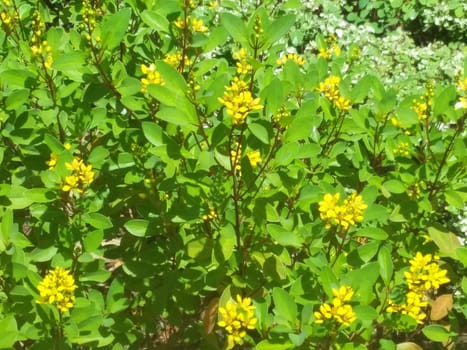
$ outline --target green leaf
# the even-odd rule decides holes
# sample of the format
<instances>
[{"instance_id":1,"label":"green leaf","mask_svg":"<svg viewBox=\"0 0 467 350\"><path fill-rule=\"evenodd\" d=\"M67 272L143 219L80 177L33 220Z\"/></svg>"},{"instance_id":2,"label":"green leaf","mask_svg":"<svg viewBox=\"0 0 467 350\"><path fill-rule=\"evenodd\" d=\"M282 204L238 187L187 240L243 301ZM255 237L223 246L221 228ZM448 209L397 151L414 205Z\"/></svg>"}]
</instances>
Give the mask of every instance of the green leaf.
<instances>
[{"instance_id":1,"label":"green leaf","mask_svg":"<svg viewBox=\"0 0 467 350\"><path fill-rule=\"evenodd\" d=\"M256 345L255 350L284 350L293 349L297 347L289 341L282 341L279 343L275 343L271 341L273 340L264 340L262 341Z\"/></svg>"},{"instance_id":2,"label":"green leaf","mask_svg":"<svg viewBox=\"0 0 467 350\"><path fill-rule=\"evenodd\" d=\"M23 209L31 205L35 201L27 196L27 189L23 187L18 185L14 185L0 184L0 196L4 195L7 197L8 205L11 209Z\"/></svg>"},{"instance_id":3,"label":"green leaf","mask_svg":"<svg viewBox=\"0 0 467 350\"><path fill-rule=\"evenodd\" d=\"M372 204L365 210L364 215L364 219L365 221L370 220L375 220L379 222L383 222L389 218L389 214L386 208L378 204Z\"/></svg>"},{"instance_id":4,"label":"green leaf","mask_svg":"<svg viewBox=\"0 0 467 350\"><path fill-rule=\"evenodd\" d=\"M5 104L5 109L9 111L14 110L15 110L22 105L27 103L29 100L29 89L17 89L12 92L6 99Z\"/></svg>"},{"instance_id":5,"label":"green leaf","mask_svg":"<svg viewBox=\"0 0 467 350\"><path fill-rule=\"evenodd\" d=\"M269 224L265 227L267 232L272 238L275 241L280 245L285 246L290 246L300 248L303 243L303 238L299 236L295 233L289 231L285 229L280 225L274 224Z\"/></svg>"},{"instance_id":6,"label":"green leaf","mask_svg":"<svg viewBox=\"0 0 467 350\"><path fill-rule=\"evenodd\" d=\"M247 34L247 30L244 22L241 18L234 15L230 13L222 13L220 17L221 22L222 26L226 29L232 38L237 42L245 45L248 41Z\"/></svg>"},{"instance_id":7,"label":"green leaf","mask_svg":"<svg viewBox=\"0 0 467 350\"><path fill-rule=\"evenodd\" d=\"M406 188L405 184L400 181L393 179L386 181L382 186L388 191L391 193L399 194L402 193L407 192L407 188Z\"/></svg>"},{"instance_id":8,"label":"green leaf","mask_svg":"<svg viewBox=\"0 0 467 350\"><path fill-rule=\"evenodd\" d=\"M31 72L26 70L18 69L11 69L0 72L0 77L2 81L2 84L4 84L12 90L15 89L22 88L30 86L32 81L34 81L35 75Z\"/></svg>"},{"instance_id":9,"label":"green leaf","mask_svg":"<svg viewBox=\"0 0 467 350\"><path fill-rule=\"evenodd\" d=\"M89 282L87 281L96 282L101 282L101 283L106 281L110 278L111 274L111 272L104 269L100 269L100 270L89 272L85 272L80 275L79 280L79 281L84 282Z\"/></svg>"},{"instance_id":10,"label":"green leaf","mask_svg":"<svg viewBox=\"0 0 467 350\"><path fill-rule=\"evenodd\" d=\"M444 194L446 202L450 205L458 209L463 209L465 204L462 196L459 192L451 190L447 190Z\"/></svg>"},{"instance_id":11,"label":"green leaf","mask_svg":"<svg viewBox=\"0 0 467 350\"><path fill-rule=\"evenodd\" d=\"M298 152L299 148L299 144L296 142L291 142L283 145L277 152L275 158L275 166L285 166L290 164L295 158Z\"/></svg>"},{"instance_id":12,"label":"green leaf","mask_svg":"<svg viewBox=\"0 0 467 350\"><path fill-rule=\"evenodd\" d=\"M378 261L380 269L380 274L385 284L385 285L389 285L392 279L393 271L394 268L393 263L393 259L391 255L391 251L388 247L383 245L383 247L382 245L378 254Z\"/></svg>"},{"instance_id":13,"label":"green leaf","mask_svg":"<svg viewBox=\"0 0 467 350\"><path fill-rule=\"evenodd\" d=\"M98 146L93 149L89 155L88 159L88 163L93 164L93 166L99 166L103 163L108 159L110 153L106 147L102 146Z\"/></svg>"},{"instance_id":14,"label":"green leaf","mask_svg":"<svg viewBox=\"0 0 467 350\"><path fill-rule=\"evenodd\" d=\"M19 335L17 327L17 323L15 319L12 315L9 315L0 320L1 337L0 338L0 349L12 349Z\"/></svg>"},{"instance_id":15,"label":"green leaf","mask_svg":"<svg viewBox=\"0 0 467 350\"><path fill-rule=\"evenodd\" d=\"M377 253L380 243L379 241L372 241L370 242L365 244L358 247L357 250L358 255L362 261L366 263L370 261Z\"/></svg>"},{"instance_id":16,"label":"green leaf","mask_svg":"<svg viewBox=\"0 0 467 350\"><path fill-rule=\"evenodd\" d=\"M281 106L283 102L283 85L279 79L273 78L269 85L263 90L262 99L265 100L266 112L267 115L275 115Z\"/></svg>"},{"instance_id":17,"label":"green leaf","mask_svg":"<svg viewBox=\"0 0 467 350\"><path fill-rule=\"evenodd\" d=\"M93 227L99 229L108 229L113 227L113 225L109 217L102 215L104 214L96 213L86 213L82 215L82 220Z\"/></svg>"},{"instance_id":18,"label":"green leaf","mask_svg":"<svg viewBox=\"0 0 467 350\"><path fill-rule=\"evenodd\" d=\"M94 230L84 235L83 241L84 251L87 252L93 252L97 250L100 246L102 243L104 236L104 231L102 230Z\"/></svg>"},{"instance_id":19,"label":"green leaf","mask_svg":"<svg viewBox=\"0 0 467 350\"><path fill-rule=\"evenodd\" d=\"M288 127L286 132L284 136L284 140L288 142L303 140L308 140L309 135L311 134L314 123L313 118L307 115L305 116L299 116L293 119L291 123Z\"/></svg>"},{"instance_id":20,"label":"green leaf","mask_svg":"<svg viewBox=\"0 0 467 350\"><path fill-rule=\"evenodd\" d=\"M385 240L388 238L388 234L383 230L379 228L373 227L366 227L361 229L359 229L355 234L354 232L354 236L371 238L377 240Z\"/></svg>"},{"instance_id":21,"label":"green leaf","mask_svg":"<svg viewBox=\"0 0 467 350\"><path fill-rule=\"evenodd\" d=\"M155 115L160 119L176 125L182 126L187 125L194 126L198 122L194 119L193 119L186 113L175 107L164 107Z\"/></svg>"},{"instance_id":22,"label":"green leaf","mask_svg":"<svg viewBox=\"0 0 467 350\"><path fill-rule=\"evenodd\" d=\"M105 16L102 25L101 30L102 44L103 48L111 50L118 46L127 32L130 19L131 15L131 8L128 7L123 9L116 13Z\"/></svg>"},{"instance_id":23,"label":"green leaf","mask_svg":"<svg viewBox=\"0 0 467 350\"><path fill-rule=\"evenodd\" d=\"M453 233L438 225L439 226L433 227L435 226L428 227L428 233L430 237L435 243L438 247L440 251L440 254L445 255L452 258L456 259L456 249L461 247L458 237Z\"/></svg>"},{"instance_id":24,"label":"green leaf","mask_svg":"<svg viewBox=\"0 0 467 350\"><path fill-rule=\"evenodd\" d=\"M252 134L262 142L265 144L269 144L269 137L268 130L262 125L258 123L250 123L249 125L248 123L248 128Z\"/></svg>"},{"instance_id":25,"label":"green leaf","mask_svg":"<svg viewBox=\"0 0 467 350\"><path fill-rule=\"evenodd\" d=\"M53 246L44 249L36 248L33 251L28 254L31 261L34 262L41 262L50 261L56 254L58 250L58 248Z\"/></svg>"},{"instance_id":26,"label":"green leaf","mask_svg":"<svg viewBox=\"0 0 467 350\"><path fill-rule=\"evenodd\" d=\"M452 110L451 106L450 108L451 103L455 100L456 96L456 90L454 86L450 86L446 88L437 96L436 96L433 102L433 117L435 118L446 114L446 111Z\"/></svg>"},{"instance_id":27,"label":"green leaf","mask_svg":"<svg viewBox=\"0 0 467 350\"><path fill-rule=\"evenodd\" d=\"M149 226L149 222L148 220L138 219L134 219L127 221L124 225L125 229L131 234L137 237L144 237L147 233L147 231Z\"/></svg>"},{"instance_id":28,"label":"green leaf","mask_svg":"<svg viewBox=\"0 0 467 350\"><path fill-rule=\"evenodd\" d=\"M274 303L274 312L279 318L287 321L291 325L295 325L297 318L297 306L292 296L289 295L286 291L281 288L275 287L272 294Z\"/></svg>"},{"instance_id":29,"label":"green leaf","mask_svg":"<svg viewBox=\"0 0 467 350\"><path fill-rule=\"evenodd\" d=\"M221 228L220 233L219 243L220 243L224 259L225 260L227 261L232 255L235 248L236 240L235 232L233 227L232 225L228 225Z\"/></svg>"},{"instance_id":30,"label":"green leaf","mask_svg":"<svg viewBox=\"0 0 467 350\"><path fill-rule=\"evenodd\" d=\"M267 45L271 45L275 43L289 31L292 26L295 22L295 15L291 14L283 15L278 18L270 23L264 30L264 35L267 41Z\"/></svg>"},{"instance_id":31,"label":"green leaf","mask_svg":"<svg viewBox=\"0 0 467 350\"><path fill-rule=\"evenodd\" d=\"M354 312L355 311L357 319L360 321L371 321L375 320L378 316L378 314L376 310L372 307L368 305L357 305L353 307Z\"/></svg>"},{"instance_id":32,"label":"green leaf","mask_svg":"<svg viewBox=\"0 0 467 350\"><path fill-rule=\"evenodd\" d=\"M140 15L143 22L149 26L150 28L159 32L164 32L168 33L169 31L169 26L170 24L166 17L163 16L158 12L150 10L144 10Z\"/></svg>"},{"instance_id":33,"label":"green leaf","mask_svg":"<svg viewBox=\"0 0 467 350\"><path fill-rule=\"evenodd\" d=\"M467 247L460 247L456 249L455 254L457 260L461 262L464 266L465 267L467 267Z\"/></svg>"},{"instance_id":34,"label":"green leaf","mask_svg":"<svg viewBox=\"0 0 467 350\"><path fill-rule=\"evenodd\" d=\"M142 126L143 133L149 142L155 146L160 146L164 144L163 137L163 131L161 127L157 124L153 122L144 122L143 121Z\"/></svg>"},{"instance_id":35,"label":"green leaf","mask_svg":"<svg viewBox=\"0 0 467 350\"><path fill-rule=\"evenodd\" d=\"M427 325L429 326L425 326L422 330L423 334L429 339L436 342L446 342L451 337L451 333L445 328L439 325Z\"/></svg>"},{"instance_id":36,"label":"green leaf","mask_svg":"<svg viewBox=\"0 0 467 350\"><path fill-rule=\"evenodd\" d=\"M70 52L62 53L55 57L52 66L55 69L62 72L75 71L86 63L86 56L85 52L81 51L74 51Z\"/></svg>"}]
</instances>

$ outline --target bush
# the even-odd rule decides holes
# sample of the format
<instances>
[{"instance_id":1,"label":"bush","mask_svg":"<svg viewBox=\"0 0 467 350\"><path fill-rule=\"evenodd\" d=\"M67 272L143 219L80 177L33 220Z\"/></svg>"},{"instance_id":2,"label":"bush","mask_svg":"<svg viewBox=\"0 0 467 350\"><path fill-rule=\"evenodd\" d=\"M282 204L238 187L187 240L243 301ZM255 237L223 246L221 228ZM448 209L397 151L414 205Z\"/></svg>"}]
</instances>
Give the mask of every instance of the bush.
<instances>
[{"instance_id":1,"label":"bush","mask_svg":"<svg viewBox=\"0 0 467 350\"><path fill-rule=\"evenodd\" d=\"M0 348L31 349L179 349L255 348L260 349L386 349L449 348L465 333L466 297L467 288L465 235L467 79L459 74L454 81L411 82L417 89L403 92L366 69L365 46L342 44L344 36L324 32L315 37L304 22L305 4L298 1L277 2L195 1L97 1L37 2L3 0L0 75L1 82L0 209L0 324L3 328ZM317 44L309 47L306 38L311 35Z\"/></svg>"}]
</instances>

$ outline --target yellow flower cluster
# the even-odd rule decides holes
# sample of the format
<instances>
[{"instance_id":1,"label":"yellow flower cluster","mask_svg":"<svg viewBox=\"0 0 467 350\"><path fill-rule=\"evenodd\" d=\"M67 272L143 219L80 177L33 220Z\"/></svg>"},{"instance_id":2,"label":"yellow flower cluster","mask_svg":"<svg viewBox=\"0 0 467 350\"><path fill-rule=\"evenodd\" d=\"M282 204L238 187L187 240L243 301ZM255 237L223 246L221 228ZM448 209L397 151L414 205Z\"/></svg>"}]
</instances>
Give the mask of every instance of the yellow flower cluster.
<instances>
[{"instance_id":1,"label":"yellow flower cluster","mask_svg":"<svg viewBox=\"0 0 467 350\"><path fill-rule=\"evenodd\" d=\"M157 70L155 64L151 63L148 67L144 64L141 65L141 69L142 73L146 75L146 77L140 80L142 84L141 92L146 92L147 90L148 85L154 84L163 86L164 84L165 86L165 81L162 79L160 74Z\"/></svg>"},{"instance_id":2,"label":"yellow flower cluster","mask_svg":"<svg viewBox=\"0 0 467 350\"><path fill-rule=\"evenodd\" d=\"M204 24L203 19L191 18L188 16L186 19L182 18L178 18L174 23L177 28L181 29L185 29L186 26L189 25L190 31L195 32L204 33L208 31L208 29Z\"/></svg>"},{"instance_id":3,"label":"yellow flower cluster","mask_svg":"<svg viewBox=\"0 0 467 350\"><path fill-rule=\"evenodd\" d=\"M246 49L242 48L239 51L234 53L233 56L237 61L236 65L237 67L237 72L239 75L244 74L248 74L248 72L252 70L253 67L247 62L247 53Z\"/></svg>"},{"instance_id":4,"label":"yellow flower cluster","mask_svg":"<svg viewBox=\"0 0 467 350\"><path fill-rule=\"evenodd\" d=\"M450 281L447 276L447 270L441 269L438 264L439 257L435 256L431 254L423 255L418 251L414 258L409 261L410 265L409 271L404 272L404 276L407 282L408 287L408 291L406 295L406 300L404 304L398 305L391 301L387 309L388 312L396 312L408 315L414 318L419 324L423 323L426 316L424 309L428 304L426 300L426 294L437 290L442 284L446 284Z\"/></svg>"},{"instance_id":5,"label":"yellow flower cluster","mask_svg":"<svg viewBox=\"0 0 467 350\"><path fill-rule=\"evenodd\" d=\"M326 47L320 47L319 50L318 57L320 57L324 58L328 60L332 57L333 53L337 58L341 54L341 50L337 43L337 39L335 35L331 33L326 39Z\"/></svg>"},{"instance_id":6,"label":"yellow flower cluster","mask_svg":"<svg viewBox=\"0 0 467 350\"><path fill-rule=\"evenodd\" d=\"M422 187L426 186L425 185L424 181L421 181L409 186L408 191L408 196L413 199L416 199L420 197Z\"/></svg>"},{"instance_id":7,"label":"yellow flower cluster","mask_svg":"<svg viewBox=\"0 0 467 350\"><path fill-rule=\"evenodd\" d=\"M2 23L7 26L11 23L12 19L8 14L6 11L1 11L0 14L0 18Z\"/></svg>"},{"instance_id":8,"label":"yellow flower cluster","mask_svg":"<svg viewBox=\"0 0 467 350\"><path fill-rule=\"evenodd\" d=\"M80 24L80 29L86 31L86 40L91 41L92 36L95 28L97 18L99 14L98 10L94 8L94 5L88 0L82 0L83 10L83 23ZM101 41L100 36L96 36L95 39L97 42Z\"/></svg>"},{"instance_id":9,"label":"yellow flower cluster","mask_svg":"<svg viewBox=\"0 0 467 350\"><path fill-rule=\"evenodd\" d=\"M260 98L254 98L248 88L247 83L235 76L230 86L226 86L223 97L217 99L227 108L227 112L233 119L233 125L240 125L245 123L248 114L252 111L256 110L260 110L264 107L260 103Z\"/></svg>"},{"instance_id":10,"label":"yellow flower cluster","mask_svg":"<svg viewBox=\"0 0 467 350\"><path fill-rule=\"evenodd\" d=\"M457 86L458 93L463 96L459 96L459 100L455 105L455 109L467 109L467 78L463 78L465 79L459 79Z\"/></svg>"},{"instance_id":11,"label":"yellow flower cluster","mask_svg":"<svg viewBox=\"0 0 467 350\"><path fill-rule=\"evenodd\" d=\"M299 65L304 65L305 61L303 57L295 53L291 53L289 54L285 54L280 57L276 62L276 64L280 65L284 65L289 60L294 62Z\"/></svg>"},{"instance_id":12,"label":"yellow flower cluster","mask_svg":"<svg viewBox=\"0 0 467 350\"><path fill-rule=\"evenodd\" d=\"M345 199L342 205L337 204L340 197L340 193L333 194L325 194L323 199L319 204L320 218L326 222L326 228L329 228L334 225L339 226L346 230L352 225L363 220L363 210L367 208L367 206L363 201L362 197L353 192L349 197Z\"/></svg>"},{"instance_id":13,"label":"yellow flower cluster","mask_svg":"<svg viewBox=\"0 0 467 350\"><path fill-rule=\"evenodd\" d=\"M247 156L252 167L257 167L260 162L261 164L262 158L261 160L261 155L259 151L255 150L247 153Z\"/></svg>"},{"instance_id":14,"label":"yellow flower cluster","mask_svg":"<svg viewBox=\"0 0 467 350\"><path fill-rule=\"evenodd\" d=\"M10 1L6 0L3 0L3 5L5 9L0 12L0 19L3 26L7 33L14 29L14 22L18 20L19 20L19 15L17 12L16 8L12 6Z\"/></svg>"},{"instance_id":15,"label":"yellow flower cluster","mask_svg":"<svg viewBox=\"0 0 467 350\"><path fill-rule=\"evenodd\" d=\"M257 15L255 18L255 22L254 27L255 37L257 41L264 32L264 30L262 27L262 22L260 16Z\"/></svg>"},{"instance_id":16,"label":"yellow flower cluster","mask_svg":"<svg viewBox=\"0 0 467 350\"><path fill-rule=\"evenodd\" d=\"M66 192L73 190L77 190L79 192L83 192L85 187L93 182L95 174L92 170L92 165L87 165L79 158L75 157L71 163L65 163L66 168L71 171L71 175L65 177L65 184L62 186L62 190Z\"/></svg>"},{"instance_id":17,"label":"yellow flower cluster","mask_svg":"<svg viewBox=\"0 0 467 350\"><path fill-rule=\"evenodd\" d=\"M216 211L215 208L209 208L209 213L203 215L202 218L205 221L210 221L216 219L218 216Z\"/></svg>"},{"instance_id":18,"label":"yellow flower cluster","mask_svg":"<svg viewBox=\"0 0 467 350\"><path fill-rule=\"evenodd\" d=\"M41 62L45 68L50 69L53 62L53 58L51 53L52 49L48 42L41 39L45 31L45 23L41 20L40 13L36 11L33 18L32 23L33 30L32 31L33 34L31 40L31 53L32 57L38 57Z\"/></svg>"},{"instance_id":19,"label":"yellow flower cluster","mask_svg":"<svg viewBox=\"0 0 467 350\"><path fill-rule=\"evenodd\" d=\"M219 4L217 0L213 0L211 1L210 1L208 6L209 10L215 10L218 6L219 8Z\"/></svg>"},{"instance_id":20,"label":"yellow flower cluster","mask_svg":"<svg viewBox=\"0 0 467 350\"><path fill-rule=\"evenodd\" d=\"M427 86L426 93L418 98L419 99L413 99L412 101L413 105L412 105L411 109L416 112L417 116L420 121L426 120L428 117L429 109L432 104L432 99L434 95L433 87L432 84L428 83Z\"/></svg>"},{"instance_id":21,"label":"yellow flower cluster","mask_svg":"<svg viewBox=\"0 0 467 350\"><path fill-rule=\"evenodd\" d=\"M74 291L77 287L74 279L70 272L60 267L58 267L49 272L39 284L37 288L41 297L36 302L40 304L48 304L55 305L61 312L65 312L73 307L75 300Z\"/></svg>"},{"instance_id":22,"label":"yellow flower cluster","mask_svg":"<svg viewBox=\"0 0 467 350\"><path fill-rule=\"evenodd\" d=\"M315 319L315 323L321 324L330 319L334 318L337 322L346 326L350 326L350 324L356 320L356 316L351 305L346 302L350 301L354 293L351 287L346 286L342 286L338 289L333 288L332 291L334 297L331 304L326 303L320 306L319 311L314 312Z\"/></svg>"},{"instance_id":23,"label":"yellow flower cluster","mask_svg":"<svg viewBox=\"0 0 467 350\"><path fill-rule=\"evenodd\" d=\"M235 143L235 148L231 150L230 154L232 167L237 175L241 176L241 162L242 146L237 143Z\"/></svg>"},{"instance_id":24,"label":"yellow flower cluster","mask_svg":"<svg viewBox=\"0 0 467 350\"><path fill-rule=\"evenodd\" d=\"M415 98L412 102L413 102L413 106L410 108L415 111L417 115L419 120L424 120L428 118L428 115L427 115L429 104L425 101L422 99L418 100L418 102Z\"/></svg>"},{"instance_id":25,"label":"yellow flower cluster","mask_svg":"<svg viewBox=\"0 0 467 350\"><path fill-rule=\"evenodd\" d=\"M276 123L280 122L283 118L286 118L291 116L290 112L287 108L286 105L282 105L275 116L273 116L273 121Z\"/></svg>"},{"instance_id":26,"label":"yellow flower cluster","mask_svg":"<svg viewBox=\"0 0 467 350\"><path fill-rule=\"evenodd\" d=\"M179 51L177 51L173 53L167 53L164 58L164 62L168 63L170 65L178 70L182 61L182 59L184 60L184 66L187 66L192 64L192 62L186 54L184 58L183 59L182 57L182 53Z\"/></svg>"},{"instance_id":27,"label":"yellow flower cluster","mask_svg":"<svg viewBox=\"0 0 467 350\"><path fill-rule=\"evenodd\" d=\"M403 273L407 281L409 289L415 292L424 293L433 290L437 290L441 285L449 282L449 278L446 277L447 271L440 268L437 262L440 258L437 256L432 256L431 254L423 255L419 252L417 252L414 259L410 260L410 271Z\"/></svg>"},{"instance_id":28,"label":"yellow flower cluster","mask_svg":"<svg viewBox=\"0 0 467 350\"><path fill-rule=\"evenodd\" d=\"M49 169L53 169L56 165L58 161L58 155L54 153L51 153L50 155L50 159L46 163L49 167Z\"/></svg>"},{"instance_id":29,"label":"yellow flower cluster","mask_svg":"<svg viewBox=\"0 0 467 350\"><path fill-rule=\"evenodd\" d=\"M350 109L350 100L343 97L340 93L339 89L340 77L334 76L330 76L320 83L318 87L318 91L320 92L334 104L339 110L346 111Z\"/></svg>"},{"instance_id":30,"label":"yellow flower cluster","mask_svg":"<svg viewBox=\"0 0 467 350\"><path fill-rule=\"evenodd\" d=\"M255 329L257 319L254 314L255 306L251 304L251 298L242 298L237 294L236 301L230 300L227 303L225 307L219 307L220 320L218 322L218 326L224 328L227 333L227 349L232 349L236 344L241 345L244 343L244 339L247 333L247 330Z\"/></svg>"},{"instance_id":31,"label":"yellow flower cluster","mask_svg":"<svg viewBox=\"0 0 467 350\"><path fill-rule=\"evenodd\" d=\"M393 150L393 154L395 155L399 155L407 157L411 156L410 155L410 146L408 142L400 142Z\"/></svg>"}]
</instances>

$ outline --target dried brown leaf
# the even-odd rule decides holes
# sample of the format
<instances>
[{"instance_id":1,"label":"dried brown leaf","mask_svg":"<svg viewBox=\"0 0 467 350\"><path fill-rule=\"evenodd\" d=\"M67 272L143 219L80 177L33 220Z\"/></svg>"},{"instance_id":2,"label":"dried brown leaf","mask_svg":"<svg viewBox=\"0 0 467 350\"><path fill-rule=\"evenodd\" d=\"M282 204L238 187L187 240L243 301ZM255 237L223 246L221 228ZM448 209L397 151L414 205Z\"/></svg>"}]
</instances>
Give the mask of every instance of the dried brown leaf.
<instances>
[{"instance_id":1,"label":"dried brown leaf","mask_svg":"<svg viewBox=\"0 0 467 350\"><path fill-rule=\"evenodd\" d=\"M437 321L442 319L447 316L449 311L452 309L453 305L453 298L452 294L443 294L436 298L436 300L432 303L431 308L430 319L434 321Z\"/></svg>"},{"instance_id":2,"label":"dried brown leaf","mask_svg":"<svg viewBox=\"0 0 467 350\"><path fill-rule=\"evenodd\" d=\"M216 297L211 300L204 311L203 316L203 324L205 333L208 334L212 333L213 330L216 324L216 320L218 307L219 298Z\"/></svg>"}]
</instances>

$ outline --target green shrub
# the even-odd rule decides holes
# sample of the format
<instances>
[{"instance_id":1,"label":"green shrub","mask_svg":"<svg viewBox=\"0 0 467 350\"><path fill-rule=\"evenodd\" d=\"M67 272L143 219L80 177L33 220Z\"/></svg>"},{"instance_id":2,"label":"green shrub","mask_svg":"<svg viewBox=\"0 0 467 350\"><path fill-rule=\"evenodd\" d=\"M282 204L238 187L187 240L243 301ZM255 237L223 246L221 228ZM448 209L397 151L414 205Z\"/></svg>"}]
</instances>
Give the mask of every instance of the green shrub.
<instances>
[{"instance_id":1,"label":"green shrub","mask_svg":"<svg viewBox=\"0 0 467 350\"><path fill-rule=\"evenodd\" d=\"M465 239L466 155L467 80L463 74L450 82L419 84L418 79L411 82L417 88L407 92L380 79L367 68L365 41L353 46L341 43L345 36L324 31L316 37L304 21L305 7L298 1L277 2L195 1L91 1L43 2L3 0L1 14L0 113L0 289L0 348L31 349L220 349L233 348L280 349L392 349L451 346L465 330L467 280ZM309 51L307 39L311 34L317 45Z\"/></svg>"}]
</instances>

